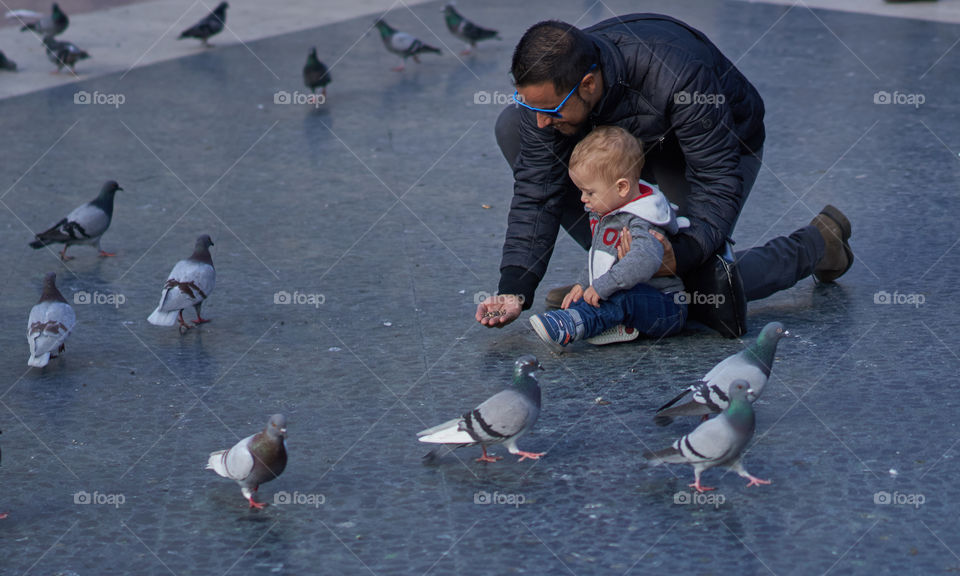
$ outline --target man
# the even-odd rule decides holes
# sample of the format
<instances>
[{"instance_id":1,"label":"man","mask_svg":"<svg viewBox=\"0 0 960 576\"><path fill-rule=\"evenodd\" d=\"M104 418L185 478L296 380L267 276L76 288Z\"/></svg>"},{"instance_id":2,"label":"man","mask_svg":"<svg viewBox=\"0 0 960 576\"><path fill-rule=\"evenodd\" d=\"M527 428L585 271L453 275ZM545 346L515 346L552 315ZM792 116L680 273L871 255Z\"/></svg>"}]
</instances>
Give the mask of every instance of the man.
<instances>
[{"instance_id":1,"label":"man","mask_svg":"<svg viewBox=\"0 0 960 576\"><path fill-rule=\"evenodd\" d=\"M508 106L498 118L496 131L499 147L514 170L515 185L500 269L499 294L479 303L475 319L486 327L504 327L531 306L535 292L547 268L561 226L586 250L591 240L588 220L579 201L580 195L568 177L566 163L575 144L596 125L620 125L642 142L647 159L642 178L656 183L692 225L667 239L659 237L666 251L660 274L690 275L724 248L760 169L764 137L764 103L754 87L702 33L671 17L653 14L636 14L608 19L582 31L564 22L546 21L532 26L517 44L512 62L517 104ZM848 244L851 224L840 211L829 205L808 226L756 248L735 254L747 301L764 298L814 273L822 282L831 282L847 271L854 260ZM548 295L548 305L558 305L563 287Z\"/></svg>"}]
</instances>

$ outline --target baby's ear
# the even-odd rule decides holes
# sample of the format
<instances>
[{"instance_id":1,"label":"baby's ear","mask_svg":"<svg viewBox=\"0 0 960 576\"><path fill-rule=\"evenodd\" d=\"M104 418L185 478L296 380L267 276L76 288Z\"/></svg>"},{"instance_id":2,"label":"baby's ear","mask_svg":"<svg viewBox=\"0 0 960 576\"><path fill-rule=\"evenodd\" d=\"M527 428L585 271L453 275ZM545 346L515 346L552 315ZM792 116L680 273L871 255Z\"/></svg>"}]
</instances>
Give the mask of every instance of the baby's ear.
<instances>
[{"instance_id":1,"label":"baby's ear","mask_svg":"<svg viewBox=\"0 0 960 576\"><path fill-rule=\"evenodd\" d=\"M627 198L630 192L631 188L629 180L625 178L620 178L616 183L618 195L622 198Z\"/></svg>"}]
</instances>

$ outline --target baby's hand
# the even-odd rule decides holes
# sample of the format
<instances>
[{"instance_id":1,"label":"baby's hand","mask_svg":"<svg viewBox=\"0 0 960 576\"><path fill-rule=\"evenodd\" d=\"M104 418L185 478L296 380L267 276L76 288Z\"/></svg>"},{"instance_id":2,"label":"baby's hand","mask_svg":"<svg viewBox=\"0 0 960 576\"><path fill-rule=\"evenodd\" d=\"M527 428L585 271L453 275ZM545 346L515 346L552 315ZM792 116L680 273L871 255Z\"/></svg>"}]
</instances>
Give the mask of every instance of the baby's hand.
<instances>
[{"instance_id":1,"label":"baby's hand","mask_svg":"<svg viewBox=\"0 0 960 576\"><path fill-rule=\"evenodd\" d=\"M594 286L590 286L583 294L584 301L594 307L598 307L601 299L599 295L593 287Z\"/></svg>"},{"instance_id":2,"label":"baby's hand","mask_svg":"<svg viewBox=\"0 0 960 576\"><path fill-rule=\"evenodd\" d=\"M618 260L623 259L624 257L630 250L632 239L629 229L630 228L624 227L621 232L619 240L617 244L617 256Z\"/></svg>"},{"instance_id":3,"label":"baby's hand","mask_svg":"<svg viewBox=\"0 0 960 576\"><path fill-rule=\"evenodd\" d=\"M575 284L570 291L565 297L561 305L561 309L567 309L571 304L576 302L580 300L583 295L583 287L579 284Z\"/></svg>"}]
</instances>

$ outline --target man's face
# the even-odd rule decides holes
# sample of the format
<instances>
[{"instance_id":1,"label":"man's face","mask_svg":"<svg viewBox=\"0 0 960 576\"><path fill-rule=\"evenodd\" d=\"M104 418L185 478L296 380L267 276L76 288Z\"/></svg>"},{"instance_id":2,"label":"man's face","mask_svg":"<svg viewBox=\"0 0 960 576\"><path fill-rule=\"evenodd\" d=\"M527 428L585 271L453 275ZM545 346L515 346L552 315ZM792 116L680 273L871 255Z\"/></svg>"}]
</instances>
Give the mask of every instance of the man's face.
<instances>
[{"instance_id":1,"label":"man's face","mask_svg":"<svg viewBox=\"0 0 960 576\"><path fill-rule=\"evenodd\" d=\"M559 111L563 118L557 118L551 115L537 112L537 123L540 128L552 127L563 134L570 135L577 133L587 120L592 106L582 96L585 90L589 92L590 88L596 86L594 74L588 74ZM566 95L557 93L553 82L546 82L518 87L518 91L525 103L536 108L553 109L562 102Z\"/></svg>"}]
</instances>

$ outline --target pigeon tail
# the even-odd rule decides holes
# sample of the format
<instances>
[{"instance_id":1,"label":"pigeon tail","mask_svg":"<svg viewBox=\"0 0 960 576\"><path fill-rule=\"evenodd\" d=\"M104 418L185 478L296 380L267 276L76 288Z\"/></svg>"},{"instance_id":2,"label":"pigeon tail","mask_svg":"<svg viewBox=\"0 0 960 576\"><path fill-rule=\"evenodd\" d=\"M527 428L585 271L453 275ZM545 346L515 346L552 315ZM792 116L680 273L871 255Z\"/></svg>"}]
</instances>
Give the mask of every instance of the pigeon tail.
<instances>
[{"instance_id":1,"label":"pigeon tail","mask_svg":"<svg viewBox=\"0 0 960 576\"><path fill-rule=\"evenodd\" d=\"M178 315L180 311L176 310L168 312L161 311L159 307L148 317L148 322L154 325L161 326L172 326L176 324Z\"/></svg>"},{"instance_id":2,"label":"pigeon tail","mask_svg":"<svg viewBox=\"0 0 960 576\"><path fill-rule=\"evenodd\" d=\"M28 366L41 368L46 366L49 362L50 358L50 352L37 356L33 356L32 354L28 360Z\"/></svg>"},{"instance_id":3,"label":"pigeon tail","mask_svg":"<svg viewBox=\"0 0 960 576\"><path fill-rule=\"evenodd\" d=\"M459 419L451 422L451 426L434 431L428 434L423 435L417 438L420 442L442 444L471 444L477 441L469 432L460 429L458 425Z\"/></svg>"}]
</instances>

